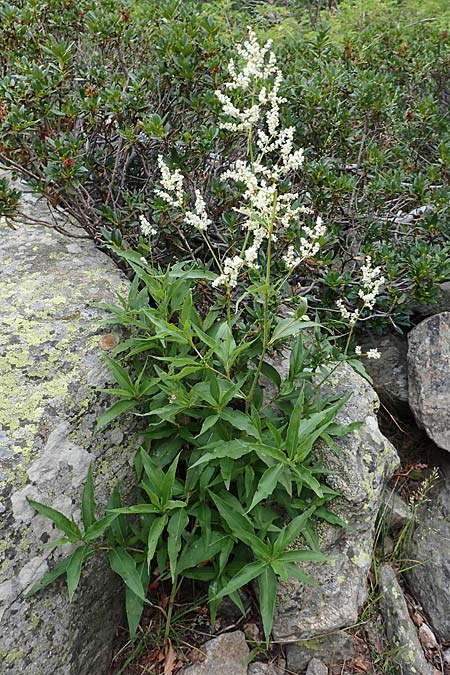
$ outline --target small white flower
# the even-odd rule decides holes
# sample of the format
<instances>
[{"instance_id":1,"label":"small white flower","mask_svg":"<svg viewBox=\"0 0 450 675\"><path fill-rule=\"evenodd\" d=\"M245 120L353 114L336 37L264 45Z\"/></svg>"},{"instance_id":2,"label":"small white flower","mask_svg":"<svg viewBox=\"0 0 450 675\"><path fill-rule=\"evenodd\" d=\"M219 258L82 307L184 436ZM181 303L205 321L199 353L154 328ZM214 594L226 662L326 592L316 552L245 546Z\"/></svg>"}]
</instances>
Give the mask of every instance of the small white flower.
<instances>
[{"instance_id":1,"label":"small white flower","mask_svg":"<svg viewBox=\"0 0 450 675\"><path fill-rule=\"evenodd\" d=\"M348 321L350 326L355 325L359 317L359 313L358 310L351 312L346 308L342 300L338 298L336 304L343 318Z\"/></svg>"},{"instance_id":2,"label":"small white flower","mask_svg":"<svg viewBox=\"0 0 450 675\"><path fill-rule=\"evenodd\" d=\"M181 208L183 205L183 177L178 169L172 172L168 168L163 159L162 155L158 155L158 163L161 173L161 184L164 190L155 189L155 193L163 199L167 203L172 206Z\"/></svg>"},{"instance_id":3,"label":"small white flower","mask_svg":"<svg viewBox=\"0 0 450 675\"><path fill-rule=\"evenodd\" d=\"M140 227L141 231L144 236L149 237L153 236L157 234L157 232L156 228L152 226L145 216L141 213L139 216Z\"/></svg>"},{"instance_id":4,"label":"small white flower","mask_svg":"<svg viewBox=\"0 0 450 675\"><path fill-rule=\"evenodd\" d=\"M381 355L378 349L374 348L373 349L369 349L366 355L368 359L380 359L381 357Z\"/></svg>"},{"instance_id":5,"label":"small white flower","mask_svg":"<svg viewBox=\"0 0 450 675\"><path fill-rule=\"evenodd\" d=\"M224 260L223 274L218 277L213 281L212 285L215 287L222 285L227 285L233 288L237 285L238 275L244 264L244 261L241 257L236 255L232 258L228 257Z\"/></svg>"},{"instance_id":6,"label":"small white flower","mask_svg":"<svg viewBox=\"0 0 450 675\"><path fill-rule=\"evenodd\" d=\"M204 200L200 192L196 189L196 194L195 211L187 211L185 216L185 220L188 224L201 231L206 231L211 221L208 217L207 214Z\"/></svg>"},{"instance_id":7,"label":"small white flower","mask_svg":"<svg viewBox=\"0 0 450 675\"><path fill-rule=\"evenodd\" d=\"M382 276L380 267L372 268L372 263L371 256L366 256L365 264L361 267L362 275L362 283L363 287L358 292L359 297L363 300L364 306L372 310L375 304L376 298L379 293L380 288L385 281L384 277Z\"/></svg>"},{"instance_id":8,"label":"small white flower","mask_svg":"<svg viewBox=\"0 0 450 675\"><path fill-rule=\"evenodd\" d=\"M362 354L362 350L361 345L360 347L359 345L355 347L355 353L356 355L360 355Z\"/></svg>"},{"instance_id":9,"label":"small white flower","mask_svg":"<svg viewBox=\"0 0 450 675\"><path fill-rule=\"evenodd\" d=\"M293 269L301 263L302 259L297 253L293 245L290 245L287 250L286 254L282 256L283 261L288 269Z\"/></svg>"}]
</instances>

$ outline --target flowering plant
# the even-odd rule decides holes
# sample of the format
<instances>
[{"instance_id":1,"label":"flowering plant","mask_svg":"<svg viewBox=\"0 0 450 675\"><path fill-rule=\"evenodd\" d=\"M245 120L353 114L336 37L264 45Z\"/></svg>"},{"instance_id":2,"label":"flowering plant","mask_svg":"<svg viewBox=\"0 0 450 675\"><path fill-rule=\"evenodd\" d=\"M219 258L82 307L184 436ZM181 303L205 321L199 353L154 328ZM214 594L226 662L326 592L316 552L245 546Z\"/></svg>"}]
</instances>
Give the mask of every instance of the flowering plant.
<instances>
[{"instance_id":1,"label":"flowering plant","mask_svg":"<svg viewBox=\"0 0 450 675\"><path fill-rule=\"evenodd\" d=\"M327 507L335 493L321 479L323 468L312 450L317 440L333 445L332 437L350 431L334 421L343 400L321 398L316 358L310 345L319 326L306 315L307 301L291 292L288 279L301 263L310 264L327 233L322 222L292 189L291 174L302 167L303 152L293 148L293 127L283 128L280 115L282 77L269 43L261 47L250 29L247 40L237 49L238 59L229 63L230 80L217 95L223 107L223 130L245 137L248 159L237 161L221 175L237 191L236 226L230 231L223 251L216 249L207 237L214 218L207 211L204 196L197 190L193 205L185 193L183 175L160 158L161 186L155 191L174 227L184 224L197 232L211 252L210 268L194 262L173 264L164 270L152 264L153 239L158 236L158 224L142 213L140 219L143 240L139 251L115 249L137 273L128 297L109 309L112 315L108 322L128 327L130 336L108 361L118 386L112 391L120 398L98 421L103 426L125 411L134 410L145 422L145 442L136 455L137 496L134 505L123 507L116 493L103 519L92 521L93 486L90 472L83 497L84 531L48 507L32 502L36 510L53 519L66 535L63 541L80 542L77 548L59 567L56 575L66 573L71 595L79 583L81 564L91 556L97 539L107 532L110 567L124 579L130 632L133 638L146 602L150 575L172 584L165 631L168 636L176 595L184 578L207 582L212 626L222 597L228 596L244 612L238 589L256 579L265 637L270 639L278 579L296 578L305 583L313 583L298 563L323 560L314 528L318 518L344 525ZM363 309L371 306L381 281L378 270L372 270L368 262L363 271ZM282 376L272 356L286 345L291 348L288 373ZM335 347L322 351L335 361L344 358ZM39 587L55 578L55 570Z\"/></svg>"}]
</instances>

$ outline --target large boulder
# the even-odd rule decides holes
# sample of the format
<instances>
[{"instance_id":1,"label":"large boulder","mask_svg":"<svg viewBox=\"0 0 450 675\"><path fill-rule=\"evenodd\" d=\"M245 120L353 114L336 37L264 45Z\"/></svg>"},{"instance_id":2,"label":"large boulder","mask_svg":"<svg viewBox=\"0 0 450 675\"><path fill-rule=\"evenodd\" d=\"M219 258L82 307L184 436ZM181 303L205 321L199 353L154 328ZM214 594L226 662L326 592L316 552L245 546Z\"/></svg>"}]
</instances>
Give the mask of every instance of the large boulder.
<instances>
[{"instance_id":1,"label":"large boulder","mask_svg":"<svg viewBox=\"0 0 450 675\"><path fill-rule=\"evenodd\" d=\"M393 446L380 432L376 417L378 398L371 386L346 363L342 363L325 381L321 389L324 396L340 394L350 396L336 418L342 424L361 422L360 428L337 440L339 452L335 453L325 445L319 446L317 453L329 471L327 483L342 494L331 504L331 509L349 524L347 529L326 523L320 525L321 549L331 559L324 564L308 563L304 569L318 581L318 587L309 587L296 580L280 584L274 624L274 636L279 641L297 643L288 646L288 664L299 661L297 652L310 648L315 639L330 634L356 623L360 609L367 597L367 576L371 563L375 519L381 503L384 485L398 464L398 456ZM321 642L320 658L326 649Z\"/></svg>"},{"instance_id":2,"label":"large boulder","mask_svg":"<svg viewBox=\"0 0 450 675\"><path fill-rule=\"evenodd\" d=\"M408 553L408 557L417 563L407 571L407 579L412 592L423 608L428 617L435 632L443 643L450 643L450 464L448 463L441 467L441 479L419 509L418 522L412 540L411 549Z\"/></svg>"},{"instance_id":3,"label":"large boulder","mask_svg":"<svg viewBox=\"0 0 450 675\"><path fill-rule=\"evenodd\" d=\"M397 412L409 412L408 399L407 346L407 338L391 333L382 336L378 335L368 336L361 340L362 353L366 353L371 349L376 348L380 353L380 359L364 359L364 366L373 381L373 386L383 402L389 409Z\"/></svg>"},{"instance_id":4,"label":"large boulder","mask_svg":"<svg viewBox=\"0 0 450 675\"><path fill-rule=\"evenodd\" d=\"M117 339L112 335L100 337L99 322L104 313L94 305L101 301L114 301L117 290L126 293L128 283L109 258L75 230L66 236L52 229L53 219L44 203L28 193L23 201L24 213L49 225L16 223L13 230L2 223L0 227L0 295L1 301L0 346L0 669L1 675L103 675L109 672L112 640L118 623L122 604L117 580L110 572L105 559L97 559L87 566L74 602L70 605L63 580L26 600L23 594L51 568L63 553L41 546L59 535L49 520L37 515L26 498L43 502L78 520L82 489L90 463L94 462L96 495L101 511L116 479L131 475L129 463L137 440L131 431L130 421L94 435L97 417L109 402L109 397L97 393L97 388L106 386L111 379L102 359L102 348L111 348Z\"/></svg>"},{"instance_id":5,"label":"large boulder","mask_svg":"<svg viewBox=\"0 0 450 675\"><path fill-rule=\"evenodd\" d=\"M430 317L422 322L409 333L408 340L408 365L409 399L410 406L419 425L436 444L446 450L450 451L450 312L445 312Z\"/></svg>"}]
</instances>

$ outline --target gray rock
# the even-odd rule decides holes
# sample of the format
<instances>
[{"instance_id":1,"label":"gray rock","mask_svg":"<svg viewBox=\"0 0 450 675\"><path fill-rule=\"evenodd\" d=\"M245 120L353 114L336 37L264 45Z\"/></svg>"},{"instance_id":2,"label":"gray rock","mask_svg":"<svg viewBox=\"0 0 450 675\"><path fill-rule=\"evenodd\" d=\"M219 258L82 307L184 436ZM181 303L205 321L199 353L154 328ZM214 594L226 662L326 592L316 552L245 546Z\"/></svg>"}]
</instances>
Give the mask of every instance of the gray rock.
<instances>
[{"instance_id":1,"label":"gray rock","mask_svg":"<svg viewBox=\"0 0 450 675\"><path fill-rule=\"evenodd\" d=\"M384 494L380 514L389 530L394 530L399 529L411 521L413 515L411 510L407 503L393 490L389 491L387 490Z\"/></svg>"},{"instance_id":2,"label":"gray rock","mask_svg":"<svg viewBox=\"0 0 450 675\"><path fill-rule=\"evenodd\" d=\"M319 659L313 658L308 665L306 672L306 675L328 675L328 669L326 665Z\"/></svg>"},{"instance_id":3,"label":"gray rock","mask_svg":"<svg viewBox=\"0 0 450 675\"><path fill-rule=\"evenodd\" d=\"M288 671L295 673L303 673L312 660L319 661L328 666L332 667L343 664L354 657L354 644L352 636L342 631L338 631L335 633L309 640L299 641L295 643L291 643L286 646L287 667Z\"/></svg>"},{"instance_id":4,"label":"gray rock","mask_svg":"<svg viewBox=\"0 0 450 675\"><path fill-rule=\"evenodd\" d=\"M440 447L450 451L450 312L444 312L430 317L422 322L409 333L408 340L409 345L408 354L409 401L417 422L426 432L429 437Z\"/></svg>"},{"instance_id":5,"label":"gray rock","mask_svg":"<svg viewBox=\"0 0 450 675\"><path fill-rule=\"evenodd\" d=\"M438 645L436 638L433 632L427 624L423 623L419 627L418 631L419 639L424 649L437 649Z\"/></svg>"},{"instance_id":6,"label":"gray rock","mask_svg":"<svg viewBox=\"0 0 450 675\"><path fill-rule=\"evenodd\" d=\"M449 648L445 650L444 650L442 655L444 663L446 664L450 664L450 648Z\"/></svg>"},{"instance_id":7,"label":"gray rock","mask_svg":"<svg viewBox=\"0 0 450 675\"><path fill-rule=\"evenodd\" d=\"M287 642L309 639L350 626L357 621L359 610L367 598L367 576L371 563L375 521L386 480L391 476L399 462L395 449L380 432L376 417L378 398L371 386L346 363L342 363L327 380L321 390L324 396L349 393L350 397L338 414L337 421L344 424L361 421L362 427L335 441L340 451L336 455L324 444L318 447L316 454L330 472L326 481L342 495L331 504L331 509L349 524L347 529L319 521L319 534L321 550L332 559L324 564L308 563L302 567L317 580L319 587L313 588L293 579L279 585L273 633L276 639Z\"/></svg>"},{"instance_id":8,"label":"gray rock","mask_svg":"<svg viewBox=\"0 0 450 675\"><path fill-rule=\"evenodd\" d=\"M362 352L366 353L370 348L377 348L381 354L380 359L363 358L363 365L373 381L373 386L383 402L389 409L399 411L408 411L408 389L407 342L406 338L393 334L388 334L384 336L373 336L366 338L361 341Z\"/></svg>"},{"instance_id":9,"label":"gray rock","mask_svg":"<svg viewBox=\"0 0 450 675\"><path fill-rule=\"evenodd\" d=\"M432 668L426 659L419 641L415 626L410 617L402 590L397 580L395 572L390 565L382 565L379 570L379 582L381 595L380 606L384 619L386 635L392 649L392 658L399 667L402 675L432 675Z\"/></svg>"},{"instance_id":10,"label":"gray rock","mask_svg":"<svg viewBox=\"0 0 450 675\"><path fill-rule=\"evenodd\" d=\"M247 675L247 659L249 655L249 649L245 640L244 634L240 631L224 634L205 643L202 649L205 654L205 659L182 670L182 675Z\"/></svg>"},{"instance_id":11,"label":"gray rock","mask_svg":"<svg viewBox=\"0 0 450 675\"><path fill-rule=\"evenodd\" d=\"M443 478L429 496L429 501L419 510L418 521L413 537L410 551L408 557L418 563L407 572L407 579L410 589L425 611L438 638L445 643L450 642L450 487L450 465L446 464L441 469Z\"/></svg>"},{"instance_id":12,"label":"gray rock","mask_svg":"<svg viewBox=\"0 0 450 675\"><path fill-rule=\"evenodd\" d=\"M62 580L27 601L22 594L56 563L63 553L41 546L59 535L49 520L37 515L26 498L44 502L79 520L82 488L89 465L94 460L96 491L100 512L116 478L132 474L129 465L137 440L126 421L127 441L115 430L107 429L94 437L94 429L98 416L110 402L109 398L96 392L95 387L107 385L111 379L101 359L99 320L105 315L93 305L99 301L114 302L116 291L126 292L128 284L111 260L86 239L73 239L44 226L18 223L13 229L0 225L0 296L1 310L0 333L0 501L2 513L0 523L0 670L3 675L102 675L109 672L112 640L120 617L122 604L118 579L110 573L105 558L99 558L87 565L82 577L80 592L70 605ZM34 218L52 223L48 208L29 193L23 206Z\"/></svg>"},{"instance_id":13,"label":"gray rock","mask_svg":"<svg viewBox=\"0 0 450 675\"><path fill-rule=\"evenodd\" d=\"M285 671L280 669L276 665L258 662L254 662L249 665L248 670L248 675L283 675Z\"/></svg>"}]
</instances>

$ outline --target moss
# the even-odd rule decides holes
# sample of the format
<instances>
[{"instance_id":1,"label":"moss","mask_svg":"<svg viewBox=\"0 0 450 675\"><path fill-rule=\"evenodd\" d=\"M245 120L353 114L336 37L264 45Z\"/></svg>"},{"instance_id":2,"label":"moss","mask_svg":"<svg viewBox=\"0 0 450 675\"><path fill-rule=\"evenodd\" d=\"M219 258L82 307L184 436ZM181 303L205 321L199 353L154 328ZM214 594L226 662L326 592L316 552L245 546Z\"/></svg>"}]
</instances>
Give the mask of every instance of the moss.
<instances>
[{"instance_id":1,"label":"moss","mask_svg":"<svg viewBox=\"0 0 450 675\"><path fill-rule=\"evenodd\" d=\"M40 624L41 620L37 613L33 611L32 611L30 616L29 627L30 625L30 630L34 631L38 626Z\"/></svg>"},{"instance_id":2,"label":"moss","mask_svg":"<svg viewBox=\"0 0 450 675\"><path fill-rule=\"evenodd\" d=\"M6 664L10 665L14 664L17 660L22 659L25 655L25 653L21 650L12 650L8 652L3 651L2 650L1 655L4 659Z\"/></svg>"}]
</instances>

